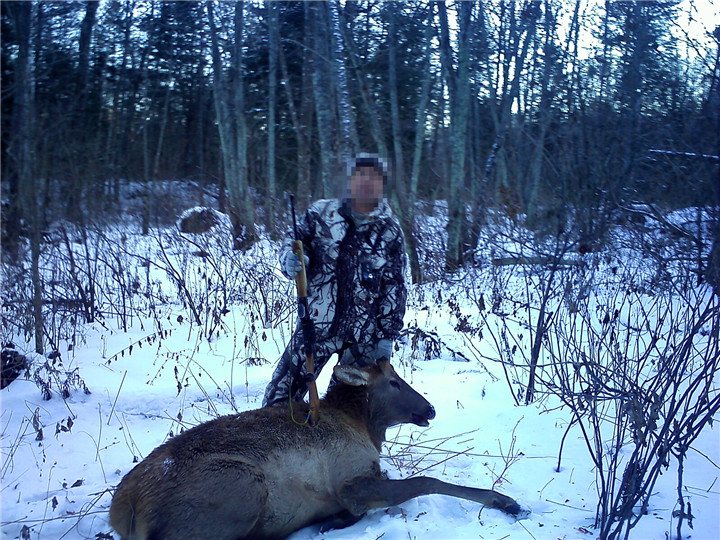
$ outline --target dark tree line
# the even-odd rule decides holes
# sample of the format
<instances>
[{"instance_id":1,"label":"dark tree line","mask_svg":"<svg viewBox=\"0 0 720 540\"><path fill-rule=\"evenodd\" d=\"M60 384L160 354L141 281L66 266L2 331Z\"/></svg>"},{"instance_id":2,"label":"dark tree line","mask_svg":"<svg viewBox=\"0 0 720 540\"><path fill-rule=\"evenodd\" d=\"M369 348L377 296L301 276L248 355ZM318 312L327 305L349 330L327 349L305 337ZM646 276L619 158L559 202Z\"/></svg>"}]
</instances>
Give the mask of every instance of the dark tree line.
<instances>
[{"instance_id":1,"label":"dark tree line","mask_svg":"<svg viewBox=\"0 0 720 540\"><path fill-rule=\"evenodd\" d=\"M718 202L718 160L687 155L718 156L719 30L708 26L705 35L687 31L694 11L681 10L674 0L590 3L553 0L450 2L170 2L130 0L111 2L2 1L2 133L3 245L10 253L18 239L26 235L37 251L43 229L56 218L81 223L104 216L118 201L122 181L153 182L180 178L221 187L220 206L231 216L237 249L253 243L261 225L276 234L275 217L285 191L295 192L303 205L314 198L337 195L347 156L359 151L374 151L389 157L395 167L391 196L407 236L414 279L422 279L415 246L416 201L446 199L449 217L445 267L449 272L468 262L489 210L525 215L532 228L552 230L572 219L577 244L591 249L619 210L640 202L672 207ZM147 189L140 224L147 231L156 202Z\"/></svg>"}]
</instances>

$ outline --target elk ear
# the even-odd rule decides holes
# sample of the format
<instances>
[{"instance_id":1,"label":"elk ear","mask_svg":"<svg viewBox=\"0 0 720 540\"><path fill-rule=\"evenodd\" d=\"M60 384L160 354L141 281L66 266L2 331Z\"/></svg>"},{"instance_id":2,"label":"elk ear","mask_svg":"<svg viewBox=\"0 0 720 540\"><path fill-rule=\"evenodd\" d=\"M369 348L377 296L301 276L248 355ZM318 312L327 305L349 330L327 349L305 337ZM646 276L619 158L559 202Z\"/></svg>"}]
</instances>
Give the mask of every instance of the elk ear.
<instances>
[{"instance_id":1,"label":"elk ear","mask_svg":"<svg viewBox=\"0 0 720 540\"><path fill-rule=\"evenodd\" d=\"M396 374L396 373L389 360L381 359L377 361L377 365L380 369L383 374L387 376L391 376Z\"/></svg>"},{"instance_id":2,"label":"elk ear","mask_svg":"<svg viewBox=\"0 0 720 540\"><path fill-rule=\"evenodd\" d=\"M333 372L336 379L341 382L351 386L365 386L369 384L370 380L370 375L366 370L351 366L345 365L335 365Z\"/></svg>"}]
</instances>

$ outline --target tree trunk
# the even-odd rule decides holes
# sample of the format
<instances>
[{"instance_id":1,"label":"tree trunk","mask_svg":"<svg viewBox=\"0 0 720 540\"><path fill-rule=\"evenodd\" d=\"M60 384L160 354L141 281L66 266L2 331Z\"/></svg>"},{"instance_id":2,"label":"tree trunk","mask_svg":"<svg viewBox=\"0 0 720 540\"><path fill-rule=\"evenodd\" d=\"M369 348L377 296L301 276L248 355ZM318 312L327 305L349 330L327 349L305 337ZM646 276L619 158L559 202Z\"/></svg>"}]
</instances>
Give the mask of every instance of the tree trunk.
<instances>
[{"instance_id":1,"label":"tree trunk","mask_svg":"<svg viewBox=\"0 0 720 540\"><path fill-rule=\"evenodd\" d=\"M385 140L385 135L379 121L381 114L377 107L375 102L371 96L366 84L367 73L361 67L356 45L352 33L343 30L343 38L346 45L351 66L354 71L359 93L362 101L369 124L372 137L376 145L378 154L384 157L389 157L389 152Z\"/></svg>"},{"instance_id":2,"label":"tree trunk","mask_svg":"<svg viewBox=\"0 0 720 540\"><path fill-rule=\"evenodd\" d=\"M712 235L712 245L704 278L711 284L716 295L720 296L720 171L716 166L714 183L714 194L715 206L710 216L712 221L711 229ZM720 85L720 40L720 26L716 26L714 35L718 41L713 72L714 74L704 106L713 119L716 134L720 135L720 99L719 95Z\"/></svg>"},{"instance_id":3,"label":"tree trunk","mask_svg":"<svg viewBox=\"0 0 720 540\"><path fill-rule=\"evenodd\" d=\"M80 101L81 110L85 108L86 102L85 98L87 87L90 68L90 49L92 34L96 19L96 15L99 4L97 1L85 1L86 8L84 17L81 26L81 31L79 41L78 80L78 91L77 96Z\"/></svg>"},{"instance_id":4,"label":"tree trunk","mask_svg":"<svg viewBox=\"0 0 720 540\"><path fill-rule=\"evenodd\" d=\"M401 128L400 127L400 117L397 76L396 31L396 23L398 4L392 2L388 4L389 15L388 40L388 82L390 98L391 117L391 121L393 144L393 156L396 185L405 184L405 175ZM412 215L412 208L405 207L405 211Z\"/></svg>"},{"instance_id":5,"label":"tree trunk","mask_svg":"<svg viewBox=\"0 0 720 540\"><path fill-rule=\"evenodd\" d=\"M358 151L358 139L353 111L350 102L342 34L341 29L340 2L337 0L329 6L333 31L332 36L334 59L334 72L336 83L332 86L336 87L339 114L340 140L340 156L347 163L352 156Z\"/></svg>"},{"instance_id":6,"label":"tree trunk","mask_svg":"<svg viewBox=\"0 0 720 540\"><path fill-rule=\"evenodd\" d=\"M276 173L276 132L277 84L278 58L280 46L279 33L279 24L276 4L268 1L265 6L269 31L269 41L268 116L268 124L267 129L268 137L267 168L267 194L266 201L267 223L268 232L273 239L279 238L275 225Z\"/></svg>"},{"instance_id":7,"label":"tree trunk","mask_svg":"<svg viewBox=\"0 0 720 540\"><path fill-rule=\"evenodd\" d=\"M445 4L441 2L438 6L440 15L441 33L441 47L445 50L441 57L445 58L444 69L448 84L450 96L450 115L451 119L450 136L450 177L448 195L448 240L445 263L446 272L454 273L463 263L465 248L466 213L464 191L466 173L467 131L468 127L470 96L469 71L470 27L473 4L468 2L457 3L458 37L457 70L453 69L451 64L448 60L452 54L450 48L447 12Z\"/></svg>"},{"instance_id":8,"label":"tree trunk","mask_svg":"<svg viewBox=\"0 0 720 540\"><path fill-rule=\"evenodd\" d=\"M333 175L335 161L331 142L335 132L333 118L334 103L331 98L332 83L329 75L330 63L330 42L328 12L328 5L324 2L305 2L306 17L312 21L314 49L313 64L313 89L315 101L315 110L317 121L321 168L320 183L317 190L320 197L327 197L331 191L330 181Z\"/></svg>"},{"instance_id":9,"label":"tree trunk","mask_svg":"<svg viewBox=\"0 0 720 540\"><path fill-rule=\"evenodd\" d=\"M309 46L312 42L310 33L307 29L304 37L305 45L302 52L302 77L300 102L297 157L298 161L298 198L301 203L299 209L303 210L309 205L312 191L311 172L311 148L312 132L311 127L313 122L314 110L313 77L313 65L311 53ZM309 29L310 25L306 18L305 27ZM305 16L309 12L306 7Z\"/></svg>"},{"instance_id":10,"label":"tree trunk","mask_svg":"<svg viewBox=\"0 0 720 540\"><path fill-rule=\"evenodd\" d=\"M415 205L425 131L426 113L432 77L429 60L430 48L427 48L420 98L416 112L415 139L411 176L409 182L406 178L401 134L397 74L397 14L398 4L392 2L387 4L390 11L388 37L389 70L388 79L390 92L394 158L395 164L395 192L399 201L396 205L404 233L413 284L424 282L423 273L419 261L417 240L415 234ZM425 35L428 44L432 36L433 27L430 22L433 7L429 7Z\"/></svg>"},{"instance_id":11,"label":"tree trunk","mask_svg":"<svg viewBox=\"0 0 720 540\"><path fill-rule=\"evenodd\" d=\"M34 330L35 350L39 355L44 353L43 333L44 321L42 308L43 304L42 294L43 286L39 266L41 243L42 217L37 202L42 200L41 185L35 177L33 148L35 124L34 99L34 80L31 45L33 4L29 2L13 2L8 6L18 39L18 54L16 62L13 96L14 100L12 122L13 128L8 149L8 158L10 162L9 180L11 184L10 194L18 197L11 201L11 219L18 223L10 223L13 243L9 246L3 245L6 249L14 249L20 233L20 220L25 219L29 230L31 253L31 279L33 291L32 310L34 321Z\"/></svg>"},{"instance_id":12,"label":"tree trunk","mask_svg":"<svg viewBox=\"0 0 720 540\"><path fill-rule=\"evenodd\" d=\"M245 115L244 92L242 69L243 2L234 3L234 25L235 41L232 53L232 87L224 70L219 43L218 30L215 25L213 3L208 1L207 7L210 26L214 78L215 102L227 192L227 210L233 227L233 249L248 249L257 239L254 222L254 212L249 190L247 168L247 131Z\"/></svg>"},{"instance_id":13,"label":"tree trunk","mask_svg":"<svg viewBox=\"0 0 720 540\"><path fill-rule=\"evenodd\" d=\"M247 161L247 126L245 112L245 90L243 82L243 50L244 2L237 2L234 6L234 32L235 44L233 52L233 67L235 78L233 82L234 92L234 106L233 113L236 132L235 136L237 176L225 180L229 187L231 214L234 232L234 249L247 249L257 240L254 222L254 210L250 194Z\"/></svg>"},{"instance_id":14,"label":"tree trunk","mask_svg":"<svg viewBox=\"0 0 720 540\"><path fill-rule=\"evenodd\" d=\"M88 83L90 67L92 35L99 3L95 1L86 1L85 6L85 13L81 25L78 47L78 71L77 86L75 90L75 98L72 108L73 122L72 135L75 139L75 144L71 151L80 159L84 158L90 151L91 142L95 132L95 128L89 115L89 99L91 95L88 91ZM89 172L90 162L73 176L73 186L69 189L72 193L67 209L70 219L84 225L88 213L93 207L91 195L90 177L93 173Z\"/></svg>"},{"instance_id":15,"label":"tree trunk","mask_svg":"<svg viewBox=\"0 0 720 540\"><path fill-rule=\"evenodd\" d=\"M111 197L113 202L119 202L119 178L122 173L119 169L119 165L122 161L123 150L125 142L120 136L120 126L121 120L117 115L113 115L108 118L109 123L104 153L108 160L108 170L112 180L112 186ZM117 16L123 15L123 38L121 48L121 55L120 72L124 73L127 69L130 53L131 33L133 21L129 5L124 5L122 9L118 11ZM122 111L122 116L129 117L129 111L125 108L128 100L127 95L121 96L121 85L119 81L114 84L111 104L111 111Z\"/></svg>"},{"instance_id":16,"label":"tree trunk","mask_svg":"<svg viewBox=\"0 0 720 540\"><path fill-rule=\"evenodd\" d=\"M297 161L296 208L301 213L306 209L310 202L311 192L311 184L310 131L313 115L312 61L311 57L312 35L309 22L305 24L306 31L304 37L305 42L302 47L302 62L300 100L299 111L295 104L295 98L284 51L280 38L280 24L276 17L274 24L277 35L276 40L278 44L278 58L280 65L282 80L282 87L285 93L291 120L297 144Z\"/></svg>"},{"instance_id":17,"label":"tree trunk","mask_svg":"<svg viewBox=\"0 0 720 540\"><path fill-rule=\"evenodd\" d=\"M517 24L515 14L512 15L507 40L510 44L505 50L505 62L502 67L503 75L499 94L495 96L491 90L491 111L495 126L495 137L483 169L483 185L490 186L493 173L495 173L496 187L496 194L508 213L513 214L518 211L520 197L508 183L507 165L503 151L505 137L510 126L514 104L519 98L521 75L524 68L529 47L533 40L536 29L536 22L540 12L536 1L531 1L525 3L523 10L525 14L520 25ZM469 243L476 247L479 236L481 220L479 216L479 206L476 202L472 227L469 236ZM509 69L514 63L514 70Z\"/></svg>"},{"instance_id":18,"label":"tree trunk","mask_svg":"<svg viewBox=\"0 0 720 540\"><path fill-rule=\"evenodd\" d=\"M528 169L527 184L523 198L525 207L525 212L528 217L528 221L532 223L536 215L537 198L539 193L545 155L545 140L552 117L551 77L555 64L553 56L554 45L552 40L555 30L553 23L554 19L550 10L552 9L547 0L544 2L545 7L544 22L545 27L544 31L545 37L541 74L540 89L541 97L537 112L539 133L533 142L533 146Z\"/></svg>"},{"instance_id":19,"label":"tree trunk","mask_svg":"<svg viewBox=\"0 0 720 540\"><path fill-rule=\"evenodd\" d=\"M567 86L566 103L568 115L572 115L575 111L576 107L576 100L580 93L580 75L581 71L579 59L579 37L580 31L579 16L582 0L576 0L570 25L568 34L568 38L563 58L562 65L570 65L572 68Z\"/></svg>"}]
</instances>

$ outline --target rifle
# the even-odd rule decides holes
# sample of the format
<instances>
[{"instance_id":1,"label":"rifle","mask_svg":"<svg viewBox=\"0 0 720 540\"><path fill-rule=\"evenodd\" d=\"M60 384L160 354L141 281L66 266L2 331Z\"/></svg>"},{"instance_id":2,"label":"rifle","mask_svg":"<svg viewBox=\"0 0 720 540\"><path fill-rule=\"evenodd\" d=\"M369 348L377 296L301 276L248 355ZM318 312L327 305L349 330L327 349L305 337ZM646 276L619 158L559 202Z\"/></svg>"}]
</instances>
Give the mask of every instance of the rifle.
<instances>
[{"instance_id":1,"label":"rifle","mask_svg":"<svg viewBox=\"0 0 720 540\"><path fill-rule=\"evenodd\" d=\"M303 337L303 345L305 353L306 379L309 389L310 411L310 425L316 425L319 411L319 402L314 365L315 339L314 325L309 313L308 304L307 280L304 251L302 242L298 237L294 200L294 196L290 193L290 202L294 233L294 240L291 245L292 250L300 261L301 269L295 278L298 301L298 316L301 322Z\"/></svg>"}]
</instances>

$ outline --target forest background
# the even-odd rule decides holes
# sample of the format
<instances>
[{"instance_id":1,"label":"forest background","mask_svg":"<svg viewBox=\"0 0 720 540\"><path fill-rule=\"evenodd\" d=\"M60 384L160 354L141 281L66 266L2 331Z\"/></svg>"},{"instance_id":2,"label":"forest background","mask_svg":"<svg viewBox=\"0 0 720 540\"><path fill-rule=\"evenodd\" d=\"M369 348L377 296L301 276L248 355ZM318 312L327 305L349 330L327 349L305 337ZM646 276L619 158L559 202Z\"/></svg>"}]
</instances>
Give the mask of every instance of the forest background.
<instances>
[{"instance_id":1,"label":"forest background","mask_svg":"<svg viewBox=\"0 0 720 540\"><path fill-rule=\"evenodd\" d=\"M546 235L571 226L575 246L585 250L597 250L612 223L628 217L636 203L667 209L718 203L718 154L720 27L710 4L695 1L599 2L542 1L494 2L2 2L2 109L3 249L13 254L22 235L30 236L36 252L51 221L66 219L81 225L117 214L122 181L143 182L140 224L144 231L176 212L157 181L183 178L198 183L200 205L215 197L232 219L237 249L256 241L259 226L276 237L278 210L286 210L286 192L296 193L301 207L316 198L338 195L347 157L359 151L379 152L393 163L391 199L405 229L414 281L426 280L417 255L416 202L444 199L449 207L444 269L451 272L468 262L489 209L525 217L528 227Z\"/></svg>"}]
</instances>

